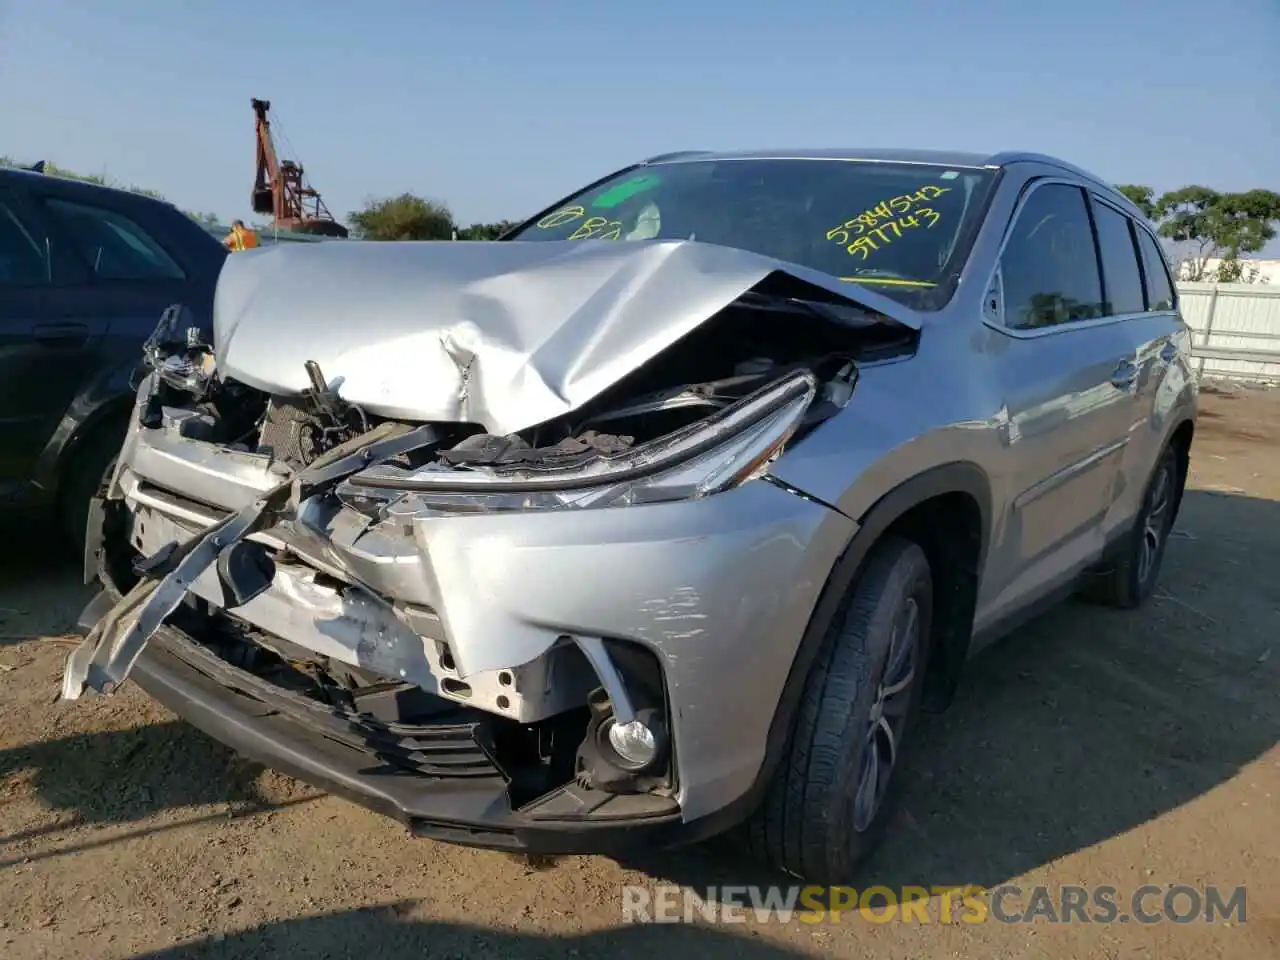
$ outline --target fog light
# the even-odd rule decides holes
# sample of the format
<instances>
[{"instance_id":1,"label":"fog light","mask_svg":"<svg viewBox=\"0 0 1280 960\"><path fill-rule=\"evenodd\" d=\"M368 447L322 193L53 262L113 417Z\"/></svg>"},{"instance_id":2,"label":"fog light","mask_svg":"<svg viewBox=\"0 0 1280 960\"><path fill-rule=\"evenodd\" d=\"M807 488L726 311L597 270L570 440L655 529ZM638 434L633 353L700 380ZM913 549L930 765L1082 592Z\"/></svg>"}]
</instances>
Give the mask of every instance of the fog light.
<instances>
[{"instance_id":1,"label":"fog light","mask_svg":"<svg viewBox=\"0 0 1280 960\"><path fill-rule=\"evenodd\" d=\"M609 743L620 759L637 769L642 768L653 762L658 752L658 739L650 728L637 720L624 724L611 723L607 730Z\"/></svg>"}]
</instances>

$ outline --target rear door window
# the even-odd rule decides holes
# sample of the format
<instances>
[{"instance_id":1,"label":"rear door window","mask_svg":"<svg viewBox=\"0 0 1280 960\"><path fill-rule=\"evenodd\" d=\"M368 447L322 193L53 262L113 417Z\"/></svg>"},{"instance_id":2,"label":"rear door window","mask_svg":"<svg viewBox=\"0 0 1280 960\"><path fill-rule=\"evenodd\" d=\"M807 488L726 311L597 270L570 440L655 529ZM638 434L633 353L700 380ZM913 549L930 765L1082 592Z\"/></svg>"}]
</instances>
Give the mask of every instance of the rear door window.
<instances>
[{"instance_id":1,"label":"rear door window","mask_svg":"<svg viewBox=\"0 0 1280 960\"><path fill-rule=\"evenodd\" d=\"M1175 301L1172 282L1165 257L1154 239L1145 229L1137 229L1146 283L1147 311L1162 311L1174 309Z\"/></svg>"},{"instance_id":2,"label":"rear door window","mask_svg":"<svg viewBox=\"0 0 1280 960\"><path fill-rule=\"evenodd\" d=\"M1142 313L1145 308L1142 275L1128 217L1104 203L1094 203L1095 218L1105 282L1106 298L1103 312L1107 315Z\"/></svg>"},{"instance_id":3,"label":"rear door window","mask_svg":"<svg viewBox=\"0 0 1280 960\"><path fill-rule=\"evenodd\" d=\"M71 242L88 266L94 278L100 280L141 280L184 279L184 273L180 266L150 234L134 220L120 212L96 205L51 198L46 201L46 207L65 230Z\"/></svg>"},{"instance_id":4,"label":"rear door window","mask_svg":"<svg viewBox=\"0 0 1280 960\"><path fill-rule=\"evenodd\" d=\"M48 245L45 237L37 235L38 231L21 220L12 201L0 192L0 286L16 288L45 286L51 283L52 276Z\"/></svg>"},{"instance_id":5,"label":"rear door window","mask_svg":"<svg viewBox=\"0 0 1280 960\"><path fill-rule=\"evenodd\" d=\"M1098 264L1098 253L1084 193L1079 187L1051 182L1033 189L1019 212L1001 258L1006 325L1014 329L1036 329L1103 316L1101 277Z\"/></svg>"}]
</instances>

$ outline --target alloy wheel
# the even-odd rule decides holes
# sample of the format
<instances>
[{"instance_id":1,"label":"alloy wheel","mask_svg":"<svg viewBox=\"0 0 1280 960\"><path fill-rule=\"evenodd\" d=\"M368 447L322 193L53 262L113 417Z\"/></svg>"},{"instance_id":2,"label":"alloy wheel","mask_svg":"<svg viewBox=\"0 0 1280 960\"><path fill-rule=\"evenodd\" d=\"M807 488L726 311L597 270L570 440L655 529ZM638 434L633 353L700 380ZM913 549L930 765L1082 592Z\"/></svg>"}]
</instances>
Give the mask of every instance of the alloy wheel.
<instances>
[{"instance_id":1,"label":"alloy wheel","mask_svg":"<svg viewBox=\"0 0 1280 960\"><path fill-rule=\"evenodd\" d=\"M1155 479L1148 508L1143 521L1138 560L1138 583L1145 583L1154 567L1162 545L1167 534L1173 484L1171 478L1171 470L1167 464L1162 466Z\"/></svg>"},{"instance_id":2,"label":"alloy wheel","mask_svg":"<svg viewBox=\"0 0 1280 960\"><path fill-rule=\"evenodd\" d=\"M920 623L919 609L915 599L908 597L895 619L889 645L869 715L854 805L853 826L859 832L865 831L873 821L885 798L893 769L897 761L903 732L910 707L910 699L917 663Z\"/></svg>"}]
</instances>

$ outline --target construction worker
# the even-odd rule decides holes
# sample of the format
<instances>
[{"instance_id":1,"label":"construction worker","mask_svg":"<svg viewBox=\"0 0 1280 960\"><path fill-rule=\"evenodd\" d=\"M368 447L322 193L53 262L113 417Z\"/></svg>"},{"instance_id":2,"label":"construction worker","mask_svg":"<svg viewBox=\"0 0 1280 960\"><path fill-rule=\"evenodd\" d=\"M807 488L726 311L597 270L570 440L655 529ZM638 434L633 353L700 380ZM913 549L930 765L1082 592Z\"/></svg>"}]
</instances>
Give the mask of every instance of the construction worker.
<instances>
[{"instance_id":1,"label":"construction worker","mask_svg":"<svg viewBox=\"0 0 1280 960\"><path fill-rule=\"evenodd\" d=\"M258 238L256 232L246 227L242 220L237 219L233 222L231 231L223 241L230 251L237 252L258 247Z\"/></svg>"}]
</instances>

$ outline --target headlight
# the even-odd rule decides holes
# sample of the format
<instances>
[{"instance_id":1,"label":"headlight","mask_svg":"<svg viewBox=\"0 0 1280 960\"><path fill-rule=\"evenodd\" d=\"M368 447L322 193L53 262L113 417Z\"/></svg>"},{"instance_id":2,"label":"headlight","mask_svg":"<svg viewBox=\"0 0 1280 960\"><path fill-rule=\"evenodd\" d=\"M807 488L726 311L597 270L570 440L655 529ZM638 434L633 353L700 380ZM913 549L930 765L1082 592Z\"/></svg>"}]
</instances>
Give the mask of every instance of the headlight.
<instances>
[{"instance_id":1,"label":"headlight","mask_svg":"<svg viewBox=\"0 0 1280 960\"><path fill-rule=\"evenodd\" d=\"M349 478L346 488L358 497L399 491L404 495L386 508L391 515L420 514L433 511L472 512L614 506L698 498L735 486L759 474L781 451L801 422L816 393L817 383L812 374L803 371L791 374L694 425L616 456L597 458L581 468L545 473L457 470L435 467L409 472L379 465Z\"/></svg>"}]
</instances>

